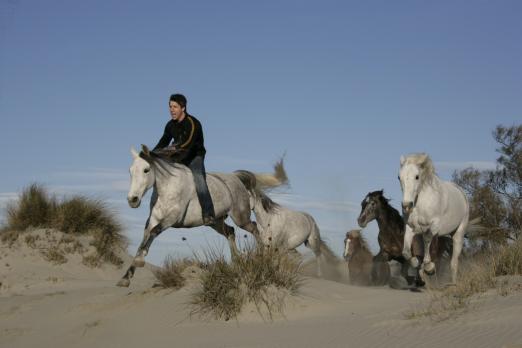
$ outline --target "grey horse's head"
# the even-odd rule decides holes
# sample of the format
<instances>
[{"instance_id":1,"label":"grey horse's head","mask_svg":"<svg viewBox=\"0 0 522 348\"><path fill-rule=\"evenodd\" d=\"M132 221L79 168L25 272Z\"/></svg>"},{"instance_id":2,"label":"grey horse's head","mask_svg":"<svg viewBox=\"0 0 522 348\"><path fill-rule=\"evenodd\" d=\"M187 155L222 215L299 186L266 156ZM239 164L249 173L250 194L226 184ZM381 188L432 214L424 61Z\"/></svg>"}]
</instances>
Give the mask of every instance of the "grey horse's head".
<instances>
[{"instance_id":1,"label":"grey horse's head","mask_svg":"<svg viewBox=\"0 0 522 348\"><path fill-rule=\"evenodd\" d=\"M151 163L152 159L151 154L146 146L142 144L142 150L139 154L134 148L131 148L131 153L133 158L133 162L131 165L129 170L131 178L130 188L127 197L128 203L130 207L135 208L139 207L143 196L154 184L155 177L154 168Z\"/></svg>"}]
</instances>

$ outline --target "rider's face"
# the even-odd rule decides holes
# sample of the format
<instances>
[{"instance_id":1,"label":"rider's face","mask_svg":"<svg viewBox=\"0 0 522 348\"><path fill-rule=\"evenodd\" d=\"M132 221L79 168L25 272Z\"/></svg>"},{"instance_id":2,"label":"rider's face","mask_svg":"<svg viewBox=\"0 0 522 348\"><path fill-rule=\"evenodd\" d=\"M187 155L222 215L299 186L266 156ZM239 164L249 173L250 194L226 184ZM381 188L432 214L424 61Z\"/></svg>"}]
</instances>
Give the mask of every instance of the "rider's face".
<instances>
[{"instance_id":1,"label":"rider's face","mask_svg":"<svg viewBox=\"0 0 522 348\"><path fill-rule=\"evenodd\" d=\"M170 101L169 104L170 114L172 119L174 120L178 120L184 115L185 109L184 107L181 107L181 105L174 101Z\"/></svg>"}]
</instances>

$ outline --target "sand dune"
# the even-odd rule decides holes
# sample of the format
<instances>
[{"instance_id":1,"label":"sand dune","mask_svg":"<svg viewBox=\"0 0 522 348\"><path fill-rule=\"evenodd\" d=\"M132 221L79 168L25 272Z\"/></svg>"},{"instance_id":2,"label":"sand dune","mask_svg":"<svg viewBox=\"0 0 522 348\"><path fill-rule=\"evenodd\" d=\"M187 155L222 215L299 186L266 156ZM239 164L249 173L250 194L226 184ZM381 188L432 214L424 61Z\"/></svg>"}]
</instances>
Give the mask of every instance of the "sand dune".
<instances>
[{"instance_id":1,"label":"sand dune","mask_svg":"<svg viewBox=\"0 0 522 348\"><path fill-rule=\"evenodd\" d=\"M191 314L190 300L192 289L199 284L191 279L183 289L172 291L153 287L155 281L150 266L138 270L130 288L117 288L115 284L124 271L108 264L99 269L93 269L82 264L79 258L71 257L67 263L54 265L46 261L37 250L21 245L9 247L0 243L0 347L186 347L489 347L522 347L522 291L502 298L493 292L482 296L481 305L456 318L439 323L426 319L407 320L404 313L427 300L428 294L393 290L385 287L373 288L356 287L341 283L307 276L299 296L288 299L284 317L278 316L272 321L264 321L253 307L245 310L237 320L223 321L204 319Z\"/></svg>"}]
</instances>

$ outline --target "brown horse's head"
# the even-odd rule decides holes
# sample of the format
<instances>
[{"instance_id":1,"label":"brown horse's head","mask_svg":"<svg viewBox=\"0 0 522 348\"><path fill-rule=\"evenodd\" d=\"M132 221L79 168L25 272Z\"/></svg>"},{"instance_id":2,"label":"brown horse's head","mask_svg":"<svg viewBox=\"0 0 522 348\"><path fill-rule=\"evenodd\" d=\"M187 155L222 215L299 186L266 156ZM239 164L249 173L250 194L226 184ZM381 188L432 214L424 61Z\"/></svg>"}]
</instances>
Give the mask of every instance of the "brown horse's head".
<instances>
[{"instance_id":1,"label":"brown horse's head","mask_svg":"<svg viewBox=\"0 0 522 348\"><path fill-rule=\"evenodd\" d=\"M344 247L345 245L343 256L345 260L349 262L353 256L356 251L366 246L366 243L363 238L361 234L361 230L352 230L347 232L344 241Z\"/></svg>"},{"instance_id":2,"label":"brown horse's head","mask_svg":"<svg viewBox=\"0 0 522 348\"><path fill-rule=\"evenodd\" d=\"M377 218L380 212L380 209L383 203L388 203L386 199L383 195L383 190L368 193L364 199L361 203L361 210L360 214L358 218L358 223L361 228L366 227L368 223Z\"/></svg>"}]
</instances>

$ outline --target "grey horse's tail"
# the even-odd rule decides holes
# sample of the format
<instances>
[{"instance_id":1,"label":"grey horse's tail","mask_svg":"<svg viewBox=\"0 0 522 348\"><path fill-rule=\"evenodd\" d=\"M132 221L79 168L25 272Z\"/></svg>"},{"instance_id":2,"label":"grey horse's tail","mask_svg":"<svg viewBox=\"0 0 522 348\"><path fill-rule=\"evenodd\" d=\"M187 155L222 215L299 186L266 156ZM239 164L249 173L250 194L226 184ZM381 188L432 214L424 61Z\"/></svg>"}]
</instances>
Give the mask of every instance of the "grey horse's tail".
<instances>
[{"instance_id":1,"label":"grey horse's tail","mask_svg":"<svg viewBox=\"0 0 522 348\"><path fill-rule=\"evenodd\" d=\"M334 253L330 247L326 244L324 240L320 239L319 240L319 247L321 255L327 263L332 264L337 264L341 261Z\"/></svg>"},{"instance_id":2,"label":"grey horse's tail","mask_svg":"<svg viewBox=\"0 0 522 348\"><path fill-rule=\"evenodd\" d=\"M284 167L283 158L274 165L274 173L255 173L245 170L240 170L233 172L240 180L248 191L252 192L255 190L263 190L273 188L284 185L288 185L288 178Z\"/></svg>"}]
</instances>

